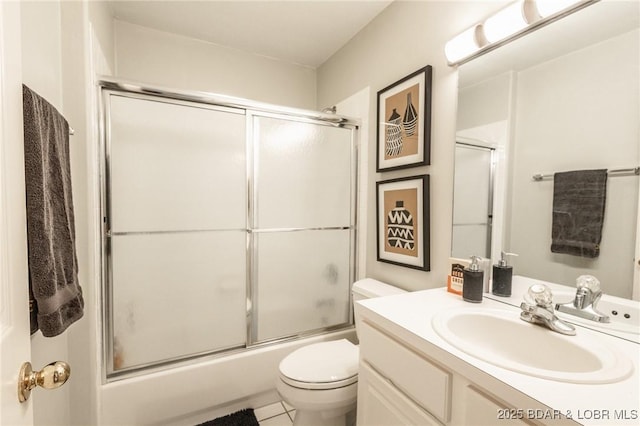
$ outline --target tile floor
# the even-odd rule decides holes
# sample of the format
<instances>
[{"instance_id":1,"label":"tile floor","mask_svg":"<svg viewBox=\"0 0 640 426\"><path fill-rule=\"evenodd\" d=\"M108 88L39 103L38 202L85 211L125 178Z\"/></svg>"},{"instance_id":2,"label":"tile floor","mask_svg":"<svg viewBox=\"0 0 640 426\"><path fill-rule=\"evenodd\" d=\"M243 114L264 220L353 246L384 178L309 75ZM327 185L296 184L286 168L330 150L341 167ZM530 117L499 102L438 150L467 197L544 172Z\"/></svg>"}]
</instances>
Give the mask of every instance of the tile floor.
<instances>
[{"instance_id":1,"label":"tile floor","mask_svg":"<svg viewBox=\"0 0 640 426\"><path fill-rule=\"evenodd\" d=\"M292 424L295 413L295 409L283 402L280 402L259 408L253 410L260 425L261 426L291 426Z\"/></svg>"}]
</instances>

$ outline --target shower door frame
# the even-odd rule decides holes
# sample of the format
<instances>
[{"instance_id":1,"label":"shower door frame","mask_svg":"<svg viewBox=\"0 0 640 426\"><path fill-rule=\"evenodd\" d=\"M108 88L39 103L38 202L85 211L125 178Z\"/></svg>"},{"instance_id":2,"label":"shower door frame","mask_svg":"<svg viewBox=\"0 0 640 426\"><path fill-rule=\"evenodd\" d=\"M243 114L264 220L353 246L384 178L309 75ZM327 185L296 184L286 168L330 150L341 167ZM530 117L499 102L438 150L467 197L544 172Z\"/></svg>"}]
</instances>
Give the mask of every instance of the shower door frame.
<instances>
[{"instance_id":1,"label":"shower door frame","mask_svg":"<svg viewBox=\"0 0 640 426\"><path fill-rule=\"evenodd\" d=\"M350 226L310 228L279 228L278 232L292 232L314 230L349 230L349 282L353 283L358 273L357 251L358 169L358 131L359 123L355 120L337 115L280 106L203 92L174 90L109 78L101 78L98 82L100 141L98 164L100 177L100 249L101 285L99 311L101 320L102 352L101 363L103 384L164 369L169 365L186 365L198 362L205 357L219 357L279 343L353 327L354 318L352 296L348 288L348 322L261 341L257 341L257 317L255 313L256 265L256 247L254 240L255 233L270 232L253 226L257 198L255 168L254 162L257 151L254 146L253 122L256 117L261 117L349 129L351 133L350 142ZM113 311L113 287L111 233L111 153L109 101L111 94L130 98L244 114L246 129L245 136L247 203L245 228L246 236L246 333L244 345L211 350L203 353L188 354L147 364L128 367L118 370L113 369L114 328Z\"/></svg>"}]
</instances>

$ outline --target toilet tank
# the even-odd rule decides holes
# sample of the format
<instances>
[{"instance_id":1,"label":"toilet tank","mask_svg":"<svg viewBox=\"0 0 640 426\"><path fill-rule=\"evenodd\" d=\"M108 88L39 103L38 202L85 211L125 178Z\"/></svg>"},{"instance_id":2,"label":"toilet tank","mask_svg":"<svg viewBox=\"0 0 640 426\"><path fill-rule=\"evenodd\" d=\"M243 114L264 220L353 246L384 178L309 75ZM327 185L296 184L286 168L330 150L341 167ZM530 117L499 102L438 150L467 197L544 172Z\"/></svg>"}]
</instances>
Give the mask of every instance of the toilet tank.
<instances>
[{"instance_id":1,"label":"toilet tank","mask_svg":"<svg viewBox=\"0 0 640 426\"><path fill-rule=\"evenodd\" d=\"M360 300L391 295L405 293L406 291L394 286L370 278L367 278L355 281L352 287L353 298L354 302Z\"/></svg>"},{"instance_id":2,"label":"toilet tank","mask_svg":"<svg viewBox=\"0 0 640 426\"><path fill-rule=\"evenodd\" d=\"M360 300L406 293L406 291L388 284L369 278L355 281L352 287L352 294L354 303ZM359 316L354 308L356 333L358 333L359 327Z\"/></svg>"}]
</instances>

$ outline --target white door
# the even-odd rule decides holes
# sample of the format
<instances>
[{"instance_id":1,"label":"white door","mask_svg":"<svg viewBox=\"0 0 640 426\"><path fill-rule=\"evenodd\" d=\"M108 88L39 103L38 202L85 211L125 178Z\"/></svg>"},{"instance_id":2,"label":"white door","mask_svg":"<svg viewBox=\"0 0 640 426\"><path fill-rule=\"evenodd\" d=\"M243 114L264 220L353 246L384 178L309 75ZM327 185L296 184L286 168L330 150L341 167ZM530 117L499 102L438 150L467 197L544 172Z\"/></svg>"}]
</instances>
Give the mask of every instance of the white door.
<instances>
[{"instance_id":1,"label":"white door","mask_svg":"<svg viewBox=\"0 0 640 426\"><path fill-rule=\"evenodd\" d=\"M33 412L31 402L19 403L17 388L19 370L23 362L30 360L30 340L29 331L27 258L22 121L22 107L20 25L20 2L0 2L0 425L11 425L20 426L33 424Z\"/></svg>"}]
</instances>

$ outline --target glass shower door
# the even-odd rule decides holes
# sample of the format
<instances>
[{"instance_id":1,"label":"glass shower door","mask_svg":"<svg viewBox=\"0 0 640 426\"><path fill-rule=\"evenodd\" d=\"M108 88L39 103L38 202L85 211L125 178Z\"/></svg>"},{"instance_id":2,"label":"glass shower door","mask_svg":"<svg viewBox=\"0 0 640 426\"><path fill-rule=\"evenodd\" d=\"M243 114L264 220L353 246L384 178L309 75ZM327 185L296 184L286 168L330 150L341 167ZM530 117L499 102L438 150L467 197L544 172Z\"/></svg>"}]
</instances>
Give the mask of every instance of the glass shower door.
<instances>
[{"instance_id":1,"label":"glass shower door","mask_svg":"<svg viewBox=\"0 0 640 426\"><path fill-rule=\"evenodd\" d=\"M103 89L104 110L103 191L103 306L106 379L129 377L154 368L209 355L221 356L225 353L351 326L352 322L350 288L355 276L356 158L355 125L342 118L250 107L182 93L165 96L136 91L123 91L120 87Z\"/></svg>"},{"instance_id":2,"label":"glass shower door","mask_svg":"<svg viewBox=\"0 0 640 426\"><path fill-rule=\"evenodd\" d=\"M260 342L303 334L316 330L349 324L350 320L350 287L354 274L353 252L355 232L354 173L355 156L352 140L352 129L299 121L284 117L255 116L253 120L254 180L254 205L252 233L254 248L252 271L252 287L254 306L252 342Z\"/></svg>"},{"instance_id":3,"label":"glass shower door","mask_svg":"<svg viewBox=\"0 0 640 426\"><path fill-rule=\"evenodd\" d=\"M122 96L111 94L106 97L108 104L107 170L110 186L106 199L109 222L108 240L110 285L111 352L106 355L109 373L127 370L235 347L243 347L246 340L246 137L245 112L241 110L180 102L163 101L142 96Z\"/></svg>"},{"instance_id":4,"label":"glass shower door","mask_svg":"<svg viewBox=\"0 0 640 426\"><path fill-rule=\"evenodd\" d=\"M493 179L493 149L460 143L456 143L455 154L455 166L453 220L452 257L467 259L473 255L487 258L491 258L492 207Z\"/></svg>"}]
</instances>

